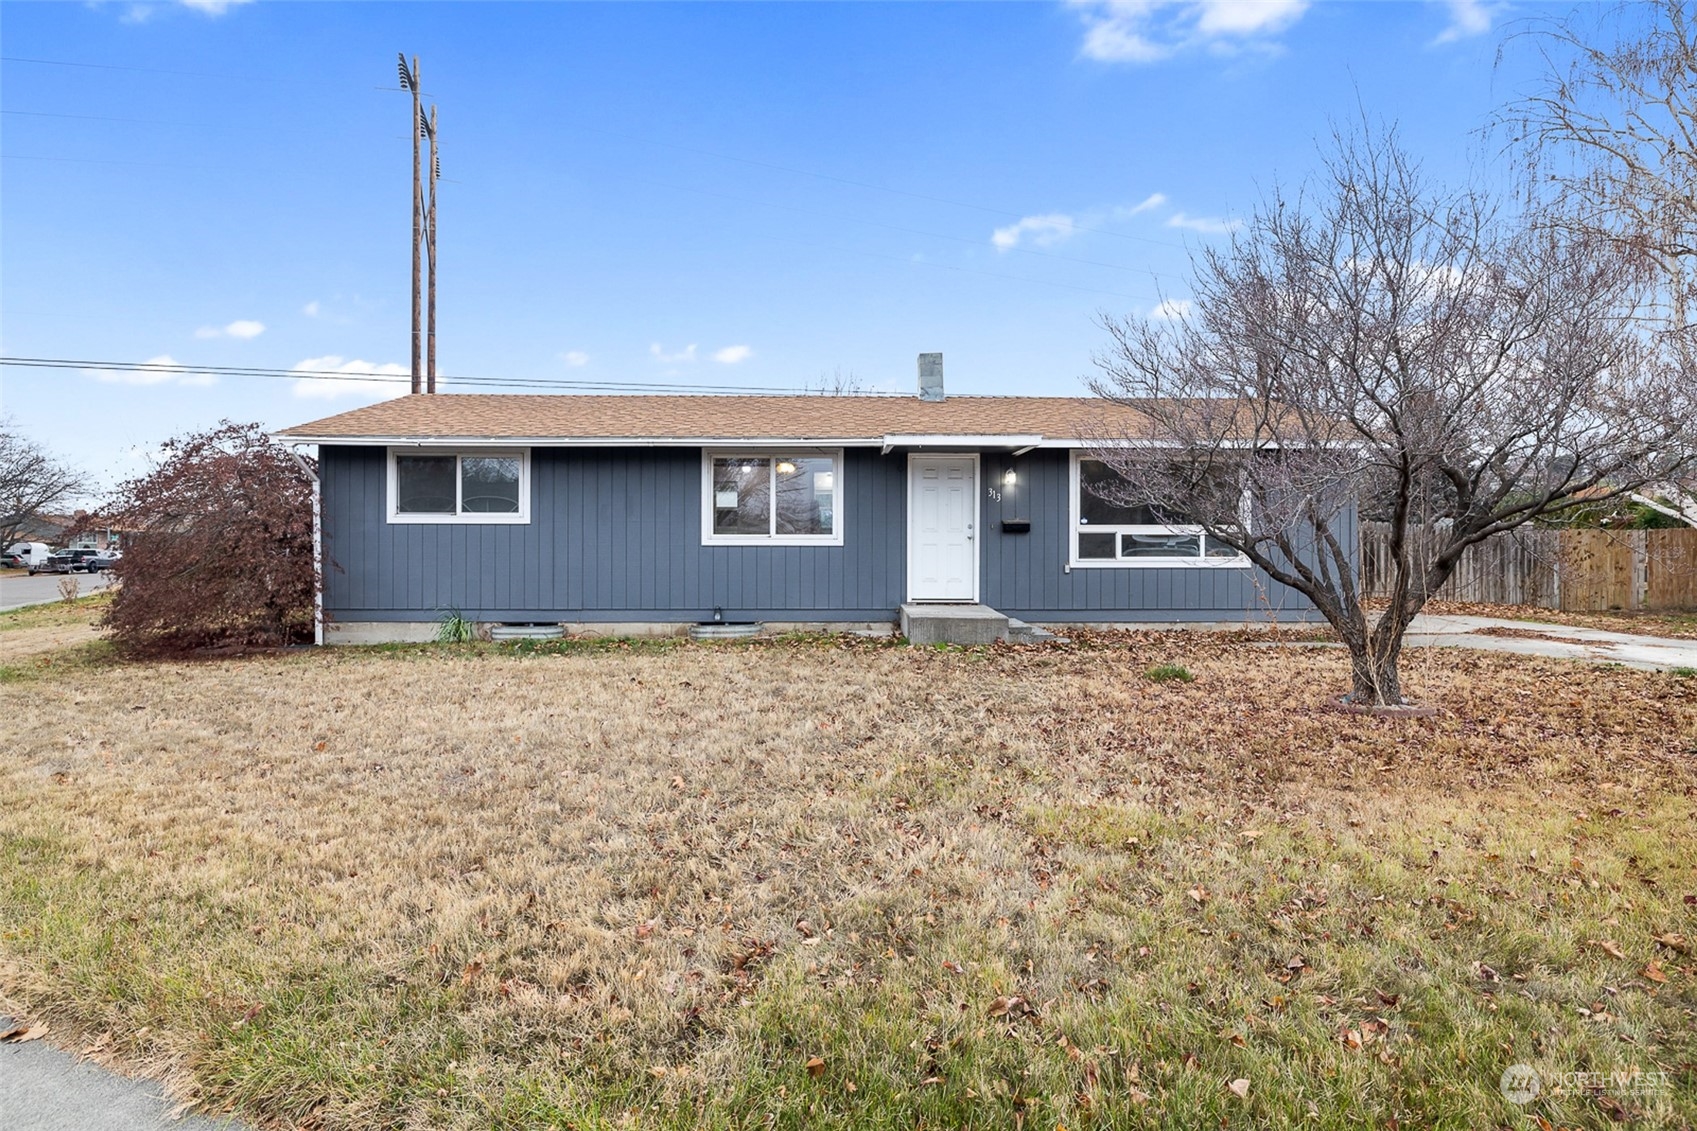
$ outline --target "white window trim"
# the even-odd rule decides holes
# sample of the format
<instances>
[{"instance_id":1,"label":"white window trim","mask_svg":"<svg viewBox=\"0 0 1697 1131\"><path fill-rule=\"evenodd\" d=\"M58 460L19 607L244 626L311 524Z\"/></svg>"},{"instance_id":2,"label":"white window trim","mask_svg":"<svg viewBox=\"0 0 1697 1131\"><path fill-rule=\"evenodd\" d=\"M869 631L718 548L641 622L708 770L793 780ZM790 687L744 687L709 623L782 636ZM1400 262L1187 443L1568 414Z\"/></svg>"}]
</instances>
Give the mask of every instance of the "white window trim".
<instances>
[{"instance_id":1,"label":"white window trim","mask_svg":"<svg viewBox=\"0 0 1697 1131\"><path fill-rule=\"evenodd\" d=\"M1248 558L1241 554L1225 557L1143 557L1131 559L1081 559L1078 554L1078 533L1092 529L1080 521L1081 484L1080 465L1083 460L1096 458L1087 452L1075 449L1071 454L1069 478L1069 506L1066 527L1068 566L1072 569L1136 569L1140 568L1181 569L1246 569L1252 567ZM1202 537L1205 550L1207 536L1198 525L1136 525L1132 526L1105 526L1092 528L1101 532L1158 533L1197 534Z\"/></svg>"},{"instance_id":2,"label":"white window trim","mask_svg":"<svg viewBox=\"0 0 1697 1131\"><path fill-rule=\"evenodd\" d=\"M795 446L782 448L702 448L701 481L701 540L703 545L782 546L840 546L844 544L846 467L842 448L824 448ZM785 455L816 458L827 457L833 460L833 531L831 535L719 534L714 531L714 493L713 460L718 459L765 459L773 462ZM769 522L775 526L776 510L775 497L770 507Z\"/></svg>"},{"instance_id":3,"label":"white window trim","mask_svg":"<svg viewBox=\"0 0 1697 1131\"><path fill-rule=\"evenodd\" d=\"M419 446L390 446L387 458L387 515L389 524L507 525L529 524L531 520L531 453L529 448L486 449L482 448ZM516 513L480 512L445 514L419 513L399 513L398 508L398 493L397 456L449 456L483 458L516 457L519 461L519 509ZM456 462L455 477L456 508L459 504L463 485L460 467Z\"/></svg>"}]
</instances>

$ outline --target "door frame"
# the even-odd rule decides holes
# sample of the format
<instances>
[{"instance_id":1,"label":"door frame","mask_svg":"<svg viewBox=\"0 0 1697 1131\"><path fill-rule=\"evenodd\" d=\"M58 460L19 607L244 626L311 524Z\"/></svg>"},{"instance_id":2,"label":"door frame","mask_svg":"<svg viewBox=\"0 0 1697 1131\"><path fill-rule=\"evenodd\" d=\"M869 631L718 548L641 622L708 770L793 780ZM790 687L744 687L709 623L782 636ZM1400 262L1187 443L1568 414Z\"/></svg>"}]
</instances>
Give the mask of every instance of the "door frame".
<instances>
[{"instance_id":1,"label":"door frame","mask_svg":"<svg viewBox=\"0 0 1697 1131\"><path fill-rule=\"evenodd\" d=\"M982 567L982 509L980 452L919 452L908 453L906 503L906 592L908 602L959 603L979 603ZM913 596L916 547L913 525L916 518L914 462L918 459L940 459L969 460L972 466L973 486L971 556L972 591L970 598L921 598Z\"/></svg>"}]
</instances>

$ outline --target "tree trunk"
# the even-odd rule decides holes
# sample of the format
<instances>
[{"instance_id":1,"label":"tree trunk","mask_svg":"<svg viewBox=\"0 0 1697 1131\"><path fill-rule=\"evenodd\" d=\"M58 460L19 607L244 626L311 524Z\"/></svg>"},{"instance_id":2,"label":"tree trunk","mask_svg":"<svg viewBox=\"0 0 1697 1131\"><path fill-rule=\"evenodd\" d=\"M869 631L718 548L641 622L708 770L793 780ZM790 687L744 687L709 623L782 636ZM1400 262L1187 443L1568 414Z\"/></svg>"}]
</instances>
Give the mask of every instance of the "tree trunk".
<instances>
[{"instance_id":1,"label":"tree trunk","mask_svg":"<svg viewBox=\"0 0 1697 1131\"><path fill-rule=\"evenodd\" d=\"M1352 656L1352 690L1350 701L1355 704L1378 706L1403 704L1396 660L1380 661L1368 656Z\"/></svg>"}]
</instances>

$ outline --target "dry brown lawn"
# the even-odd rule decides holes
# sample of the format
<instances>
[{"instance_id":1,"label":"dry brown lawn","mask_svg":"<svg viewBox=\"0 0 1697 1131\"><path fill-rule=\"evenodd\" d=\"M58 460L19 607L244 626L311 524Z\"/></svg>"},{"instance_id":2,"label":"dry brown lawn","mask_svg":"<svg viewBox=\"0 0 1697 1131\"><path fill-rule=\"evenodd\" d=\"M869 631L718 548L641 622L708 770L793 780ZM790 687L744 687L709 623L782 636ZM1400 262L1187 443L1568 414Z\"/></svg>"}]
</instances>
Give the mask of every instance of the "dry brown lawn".
<instances>
[{"instance_id":1,"label":"dry brown lawn","mask_svg":"<svg viewBox=\"0 0 1697 1131\"><path fill-rule=\"evenodd\" d=\"M34 673L0 687L10 728L37 736L0 765L0 988L17 1009L168 1081L187 1100L287 1126L1067 1126L1519 1126L1528 1112L1559 1126L1690 1126L1697 1117L1697 721L1697 679L1429 649L1405 661L1410 695L1445 708L1436 720L1379 720L1325 710L1348 673L1338 651L1178 635L1091 638L1070 649L941 651L810 641L754 646L356 651ZM1515 1062L1533 1063L1553 1084L1525 1111L1500 1097L1497 1076ZM1590 1095L1566 1071L1635 1071ZM1195 682L1152 682L1144 672L1158 662L1186 665Z\"/></svg>"}]
</instances>

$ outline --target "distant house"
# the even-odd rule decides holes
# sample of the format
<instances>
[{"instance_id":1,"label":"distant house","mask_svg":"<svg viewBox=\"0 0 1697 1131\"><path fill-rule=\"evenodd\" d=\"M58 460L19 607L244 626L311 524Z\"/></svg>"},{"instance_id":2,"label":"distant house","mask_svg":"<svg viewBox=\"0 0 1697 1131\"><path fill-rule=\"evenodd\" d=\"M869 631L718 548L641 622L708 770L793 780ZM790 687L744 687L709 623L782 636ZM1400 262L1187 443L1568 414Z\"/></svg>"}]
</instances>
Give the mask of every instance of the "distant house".
<instances>
[{"instance_id":1,"label":"distant house","mask_svg":"<svg viewBox=\"0 0 1697 1131\"><path fill-rule=\"evenodd\" d=\"M39 512L29 516L20 527L14 541L42 542L54 546L67 546L73 548L120 549L124 532L121 528L107 525L91 525L87 511L79 511L69 515Z\"/></svg>"},{"instance_id":2,"label":"distant house","mask_svg":"<svg viewBox=\"0 0 1697 1131\"><path fill-rule=\"evenodd\" d=\"M280 440L318 446L326 640L355 642L428 638L445 610L490 624L552 624L605 633L653 632L713 621L788 627L889 627L903 617L946 604L1044 625L1310 618L1312 606L1191 526L1164 524L1144 509L1111 506L1088 488L1111 472L1086 451L1091 426L1139 430L1139 414L1092 398L943 396L939 355L923 355L920 396L411 395L287 429Z\"/></svg>"}]
</instances>

